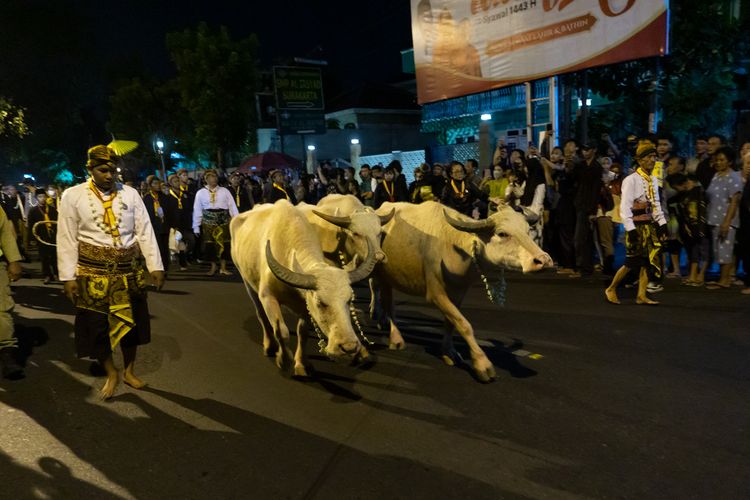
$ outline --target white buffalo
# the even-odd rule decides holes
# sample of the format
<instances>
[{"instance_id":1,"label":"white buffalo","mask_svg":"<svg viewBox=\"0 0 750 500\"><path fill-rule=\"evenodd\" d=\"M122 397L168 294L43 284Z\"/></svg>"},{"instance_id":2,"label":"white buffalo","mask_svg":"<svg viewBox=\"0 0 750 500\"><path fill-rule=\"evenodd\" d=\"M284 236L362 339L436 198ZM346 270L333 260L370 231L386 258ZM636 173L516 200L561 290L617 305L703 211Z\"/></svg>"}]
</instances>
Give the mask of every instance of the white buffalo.
<instances>
[{"instance_id":1,"label":"white buffalo","mask_svg":"<svg viewBox=\"0 0 750 500\"><path fill-rule=\"evenodd\" d=\"M321 242L321 246L326 259L338 266L362 260L365 256L370 245L375 249L375 256L377 263L384 260L388 257L382 252L380 245L382 226L392 218L394 211L379 217L372 208L364 206L354 195L346 195L332 194L322 198L316 206L303 203L298 204L297 208L303 212L316 231Z\"/></svg>"},{"instance_id":2,"label":"white buffalo","mask_svg":"<svg viewBox=\"0 0 750 500\"><path fill-rule=\"evenodd\" d=\"M501 268L530 272L553 266L551 258L536 245L528 235L529 227L523 216L503 204L496 213L484 220L474 220L438 203L430 201L418 205L407 203L385 203L377 212L384 214L396 208L395 216L384 228L385 235L381 244L383 250L389 257L388 261L377 266L375 272L380 288L380 302L384 316L390 327L389 348L402 349L405 343L394 321L393 287L407 294L422 296L441 311L446 321L443 349L444 360L451 365L459 358L451 340L454 327L469 345L474 373L482 381L490 381L496 376L494 367L476 341L472 327L459 309L470 286L479 275L472 257L476 257L477 264L486 272ZM376 297L374 293L370 313L374 313Z\"/></svg>"},{"instance_id":3,"label":"white buffalo","mask_svg":"<svg viewBox=\"0 0 750 500\"><path fill-rule=\"evenodd\" d=\"M294 360L294 375L305 376L308 369L303 349L307 334L306 322L311 318L327 338L326 355L336 358L353 358L367 355L352 327L351 312L353 292L350 284L369 276L375 264L374 253L372 247L360 266L351 273L333 266L325 261L317 235L300 211L284 199L272 204L261 205L232 219L230 226L232 257L241 274L254 305L264 334L263 347L266 356L276 355L277 365L284 370L289 366L292 356L289 347L289 332L282 315L281 307L286 306L299 316L297 328L298 342Z\"/></svg>"}]
</instances>

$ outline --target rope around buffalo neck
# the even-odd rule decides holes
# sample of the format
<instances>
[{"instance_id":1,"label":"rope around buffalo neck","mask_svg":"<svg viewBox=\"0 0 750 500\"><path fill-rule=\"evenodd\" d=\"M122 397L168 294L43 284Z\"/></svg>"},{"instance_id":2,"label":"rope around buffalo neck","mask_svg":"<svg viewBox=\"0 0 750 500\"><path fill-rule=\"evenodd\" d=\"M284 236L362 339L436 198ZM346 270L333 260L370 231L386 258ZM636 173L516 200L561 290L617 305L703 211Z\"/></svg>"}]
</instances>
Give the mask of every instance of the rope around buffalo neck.
<instances>
[{"instance_id":1,"label":"rope around buffalo neck","mask_svg":"<svg viewBox=\"0 0 750 500\"><path fill-rule=\"evenodd\" d=\"M477 248L478 246L476 238L473 243L471 259L485 287L487 296L490 302L500 306L504 306L506 301L506 295L507 285L504 274L504 268L501 268L500 280L491 283L481 269L477 256L478 253Z\"/></svg>"},{"instance_id":2,"label":"rope around buffalo neck","mask_svg":"<svg viewBox=\"0 0 750 500\"><path fill-rule=\"evenodd\" d=\"M356 332L362 342L367 345L371 346L375 344L367 338L363 330L357 315L354 303L356 296L353 290L352 298L349 306L352 319L356 327ZM343 252L339 250L338 255L343 269L346 263L345 258Z\"/></svg>"},{"instance_id":3,"label":"rope around buffalo neck","mask_svg":"<svg viewBox=\"0 0 750 500\"><path fill-rule=\"evenodd\" d=\"M325 350L327 346L327 340L320 329L313 317L307 300L305 302L309 320L318 338L318 342L317 343L320 353L325 355L326 354Z\"/></svg>"}]
</instances>

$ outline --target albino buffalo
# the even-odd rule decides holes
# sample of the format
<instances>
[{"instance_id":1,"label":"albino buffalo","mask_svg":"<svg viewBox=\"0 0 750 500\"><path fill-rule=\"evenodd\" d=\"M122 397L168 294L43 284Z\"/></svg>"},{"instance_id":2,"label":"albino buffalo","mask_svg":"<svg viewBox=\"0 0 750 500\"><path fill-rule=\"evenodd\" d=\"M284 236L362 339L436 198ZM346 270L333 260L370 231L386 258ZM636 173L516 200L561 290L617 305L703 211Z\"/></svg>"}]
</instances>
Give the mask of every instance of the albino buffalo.
<instances>
[{"instance_id":1,"label":"albino buffalo","mask_svg":"<svg viewBox=\"0 0 750 500\"><path fill-rule=\"evenodd\" d=\"M471 284L479 275L472 260L474 254L479 266L486 272L500 268L520 270L524 272L536 271L552 266L552 259L536 245L528 235L529 227L523 216L503 204L496 213L484 220L474 220L438 203L430 201L418 205L407 203L385 203L377 212L384 214L396 207L396 214L384 228L384 237L380 247L391 258L377 266L374 274L380 286L382 311L390 326L390 349L403 349L404 341L394 321L393 287L407 294L422 296L442 312L446 321L443 349L444 360L450 365L458 359L452 340L452 332L454 327L466 341L470 349L473 369L481 381L489 381L496 376L494 367L477 343L471 325L459 310L462 301ZM376 301L374 293L370 309L373 315Z\"/></svg>"},{"instance_id":2,"label":"albino buffalo","mask_svg":"<svg viewBox=\"0 0 750 500\"><path fill-rule=\"evenodd\" d=\"M371 246L361 265L351 273L333 266L325 261L317 235L300 211L284 199L272 204L261 205L232 219L230 226L232 258L240 273L255 307L264 335L263 346L266 356L276 355L277 366L284 369L290 364L289 331L282 316L281 305L286 306L299 316L297 328L298 344L294 359L294 375L305 376L307 372L303 348L307 333L305 322L311 318L327 338L326 355L333 357L349 357L366 356L352 326L350 311L353 292L350 284L369 276L375 264L374 250Z\"/></svg>"},{"instance_id":3,"label":"albino buffalo","mask_svg":"<svg viewBox=\"0 0 750 500\"><path fill-rule=\"evenodd\" d=\"M371 208L364 205L353 195L332 194L325 197L315 206L301 203L296 207L303 212L318 234L324 255L328 260L338 266L342 266L341 257L345 263L349 263L359 257L359 263L364 258L370 245L376 250L375 257L377 262L384 261L387 257L380 248L381 226L387 223L393 215L393 210L388 214L380 216Z\"/></svg>"}]
</instances>

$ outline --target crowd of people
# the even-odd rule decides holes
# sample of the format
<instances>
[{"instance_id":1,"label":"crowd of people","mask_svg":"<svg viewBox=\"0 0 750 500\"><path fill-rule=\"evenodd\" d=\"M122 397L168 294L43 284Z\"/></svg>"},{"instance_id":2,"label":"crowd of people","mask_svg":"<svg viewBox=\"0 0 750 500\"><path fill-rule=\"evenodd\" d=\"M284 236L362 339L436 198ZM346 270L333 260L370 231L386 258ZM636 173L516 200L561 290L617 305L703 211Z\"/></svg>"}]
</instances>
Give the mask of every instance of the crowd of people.
<instances>
[{"instance_id":1,"label":"crowd of people","mask_svg":"<svg viewBox=\"0 0 750 500\"><path fill-rule=\"evenodd\" d=\"M57 186L4 185L0 191L1 249L5 264L0 271L0 360L5 378L23 372L8 353L15 347L10 314L13 304L7 283L21 277L20 261L29 259L36 245L45 283L62 280L66 294L77 307L76 339L79 356L97 358L109 377L101 394L109 398L119 380L111 359L112 350L123 338L124 381L136 388L143 383L132 373L136 346L148 342L149 335L142 266L127 252L136 240L153 282L161 286L173 257L181 271L200 261L210 264L208 275L229 275L229 220L259 203L272 203L280 199L314 204L330 193L353 195L375 210L386 202L439 202L475 219L485 218L507 205L527 219L531 238L553 257L559 273L575 278L590 276L597 270L613 278L604 295L609 302L618 305L617 286L638 286L637 304L658 304L649 295L663 290L663 278L681 279L682 285L713 290L742 286L741 293L750 295L750 141L733 150L719 134L696 138L694 157L679 156L670 136L628 137L626 147L620 148L605 134L599 143L566 140L561 147L510 148L498 140L490 165L483 169L475 159L420 165L409 184L399 161L384 165L338 168L322 163L314 175L276 169L264 176L236 171L225 177L210 168L198 180L182 169L169 176L166 183L154 174L130 190L113 189L118 180L117 155L105 145L89 149L89 181L64 191ZM625 246L625 264L615 272L614 266L618 246ZM706 281L711 264L719 266L716 280ZM122 271L123 280L112 280L111 266Z\"/></svg>"},{"instance_id":2,"label":"crowd of people","mask_svg":"<svg viewBox=\"0 0 750 500\"><path fill-rule=\"evenodd\" d=\"M746 262L750 220L746 185L750 170L750 141L735 152L721 135L699 136L694 143L695 156L688 158L677 153L673 139L667 135L640 138L630 134L625 147L619 148L606 133L598 143L567 140L559 147L544 147L542 151L531 142L526 149L510 148L498 140L491 164L482 169L475 159L421 165L413 171L413 182L407 183L401 163L393 160L388 166L363 164L357 172L353 167L337 168L323 162L314 174L298 174L290 170L274 170L265 175L247 174L236 171L226 177L211 169L195 180L184 168L169 176L165 184L158 176L150 176L137 187L144 201L157 237L163 262L168 267L174 255L180 270L186 270L189 264L202 261L210 263L209 275L232 273L227 269L229 233L228 222L234 215L251 209L257 203L272 203L279 199L314 204L330 193L355 195L366 205L377 209L386 201L419 203L434 199L472 218L486 218L503 202L523 214L530 225L531 236L557 262L558 272L574 278L590 276L596 270L613 277L617 246L623 246L629 223L621 218L622 183L627 176L637 171L637 145L645 139L654 145L655 161L652 173L657 183L656 194L667 223L665 234L658 250L659 265L648 268L648 293L662 291L662 278L680 278L686 286L704 286L709 289L727 288L740 283L737 277L738 264ZM58 186L35 187L28 182L21 194L13 184L3 186L0 203L16 231L22 255L26 257L31 246L37 245L45 282L57 281L55 247L41 242L54 242L56 227L50 222L56 220L61 192ZM708 282L705 275L713 262L719 266L719 278ZM687 262L683 277L680 262ZM750 293L747 282L742 293Z\"/></svg>"}]
</instances>

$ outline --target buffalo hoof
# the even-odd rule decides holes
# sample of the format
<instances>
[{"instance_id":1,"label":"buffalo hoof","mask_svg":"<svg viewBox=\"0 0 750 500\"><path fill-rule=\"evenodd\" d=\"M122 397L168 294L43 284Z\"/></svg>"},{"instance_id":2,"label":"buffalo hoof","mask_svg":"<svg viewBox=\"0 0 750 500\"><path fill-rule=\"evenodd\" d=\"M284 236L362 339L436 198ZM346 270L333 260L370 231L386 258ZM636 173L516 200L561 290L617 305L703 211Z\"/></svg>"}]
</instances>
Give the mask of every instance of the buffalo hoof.
<instances>
[{"instance_id":1,"label":"buffalo hoof","mask_svg":"<svg viewBox=\"0 0 750 500\"><path fill-rule=\"evenodd\" d=\"M306 379L311 378L311 375L313 372L312 366L308 365L296 365L295 364L292 377L300 379Z\"/></svg>"},{"instance_id":2,"label":"buffalo hoof","mask_svg":"<svg viewBox=\"0 0 750 500\"><path fill-rule=\"evenodd\" d=\"M440 357L446 365L451 366L461 365L464 361L461 355L455 350L452 350L444 354Z\"/></svg>"},{"instance_id":3,"label":"buffalo hoof","mask_svg":"<svg viewBox=\"0 0 750 500\"><path fill-rule=\"evenodd\" d=\"M279 350L276 354L275 360L277 367L281 370L286 372L290 370L292 365L292 359L291 355L283 350Z\"/></svg>"},{"instance_id":4,"label":"buffalo hoof","mask_svg":"<svg viewBox=\"0 0 750 500\"><path fill-rule=\"evenodd\" d=\"M273 344L269 345L264 345L263 350L265 356L268 357L273 357L277 355L278 351L278 345L276 344Z\"/></svg>"},{"instance_id":5,"label":"buffalo hoof","mask_svg":"<svg viewBox=\"0 0 750 500\"><path fill-rule=\"evenodd\" d=\"M389 350L404 350L405 348L405 343L402 339L401 341L390 342L389 345Z\"/></svg>"},{"instance_id":6,"label":"buffalo hoof","mask_svg":"<svg viewBox=\"0 0 750 500\"><path fill-rule=\"evenodd\" d=\"M474 372L479 381L483 383L489 383L493 381L496 377L496 372L494 366L491 364L487 365L483 363L479 367L475 362L474 368Z\"/></svg>"}]
</instances>

